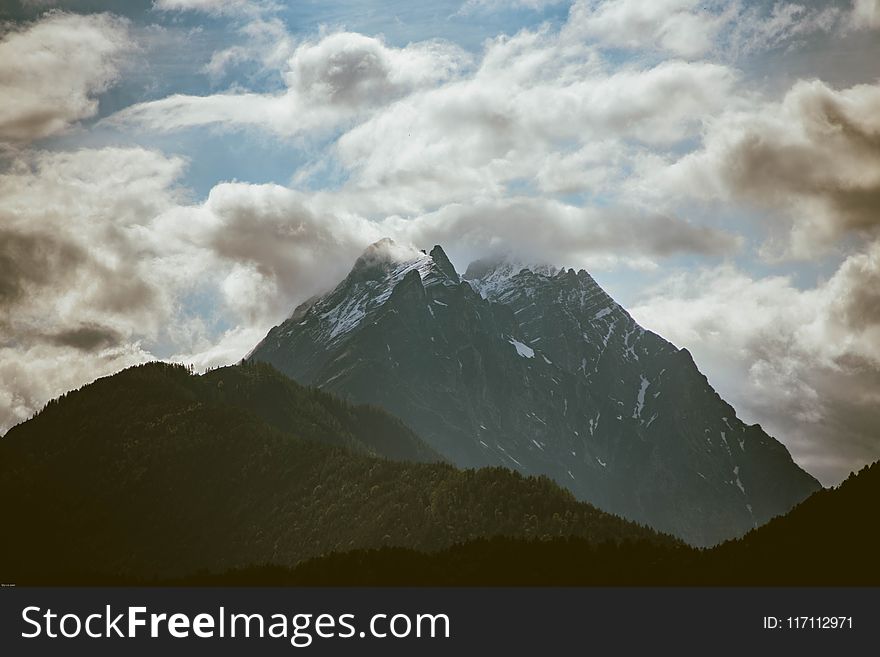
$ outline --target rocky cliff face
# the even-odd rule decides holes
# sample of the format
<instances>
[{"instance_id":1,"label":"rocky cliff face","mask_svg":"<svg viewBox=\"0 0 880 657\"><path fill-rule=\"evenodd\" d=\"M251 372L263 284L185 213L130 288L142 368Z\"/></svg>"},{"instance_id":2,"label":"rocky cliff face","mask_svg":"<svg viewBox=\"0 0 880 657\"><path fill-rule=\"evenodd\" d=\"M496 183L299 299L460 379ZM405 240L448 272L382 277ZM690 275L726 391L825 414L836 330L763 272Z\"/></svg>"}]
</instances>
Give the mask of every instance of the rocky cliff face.
<instances>
[{"instance_id":1,"label":"rocky cliff face","mask_svg":"<svg viewBox=\"0 0 880 657\"><path fill-rule=\"evenodd\" d=\"M288 320L271 330L249 357L270 362L296 380L387 409L412 426L429 445L460 466L502 465L530 474L547 474L581 498L609 511L679 536L696 545L709 545L740 534L785 512L820 486L793 462L786 449L756 425L746 426L697 369L689 353L639 326L586 272L485 261L472 264L461 278L438 245L429 253L411 251L384 240L370 247L334 291L299 306Z\"/></svg>"}]
</instances>

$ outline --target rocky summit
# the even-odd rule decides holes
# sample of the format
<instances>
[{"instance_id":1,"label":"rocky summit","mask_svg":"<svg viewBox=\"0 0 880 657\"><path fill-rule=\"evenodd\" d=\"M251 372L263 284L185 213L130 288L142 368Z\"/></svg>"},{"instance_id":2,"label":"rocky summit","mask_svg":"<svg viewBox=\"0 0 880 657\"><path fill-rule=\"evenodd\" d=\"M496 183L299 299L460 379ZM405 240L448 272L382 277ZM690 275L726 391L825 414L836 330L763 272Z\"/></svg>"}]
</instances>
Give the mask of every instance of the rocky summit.
<instances>
[{"instance_id":1,"label":"rocky summit","mask_svg":"<svg viewBox=\"0 0 880 657\"><path fill-rule=\"evenodd\" d=\"M271 330L248 358L269 362L299 382L324 389L357 402L380 406L401 418L438 452L462 468L500 464L527 474L544 474L598 507L678 536L694 545L708 546L740 535L791 508L820 487L817 481L795 464L786 448L756 425L746 425L711 386L688 353L641 326L585 272L488 260L472 263L461 277L439 245L425 253L384 240L370 246L336 288L297 307L289 319Z\"/></svg>"}]
</instances>

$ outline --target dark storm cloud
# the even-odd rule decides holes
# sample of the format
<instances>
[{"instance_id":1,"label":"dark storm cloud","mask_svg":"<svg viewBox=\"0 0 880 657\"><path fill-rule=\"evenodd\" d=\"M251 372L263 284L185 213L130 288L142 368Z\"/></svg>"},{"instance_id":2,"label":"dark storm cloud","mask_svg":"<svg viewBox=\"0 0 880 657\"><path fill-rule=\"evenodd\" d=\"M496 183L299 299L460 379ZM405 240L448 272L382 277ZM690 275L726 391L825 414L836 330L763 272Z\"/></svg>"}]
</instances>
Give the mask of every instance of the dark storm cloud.
<instances>
[{"instance_id":1,"label":"dark storm cloud","mask_svg":"<svg viewBox=\"0 0 880 657\"><path fill-rule=\"evenodd\" d=\"M14 230L0 227L0 307L8 307L18 303L27 302L27 293L52 284L56 280L70 276L86 261L87 257L83 250L76 245L59 239L46 233L19 233Z\"/></svg>"},{"instance_id":2,"label":"dark storm cloud","mask_svg":"<svg viewBox=\"0 0 880 657\"><path fill-rule=\"evenodd\" d=\"M75 285L91 290L92 305L98 310L111 313L124 313L153 305L156 301L156 289L140 278L133 265L123 262L113 269L91 258L82 246L65 238L36 230L31 232L0 227L0 307L9 307L19 304L33 304L37 297L57 294ZM120 250L124 253L130 245L121 245Z\"/></svg>"},{"instance_id":3,"label":"dark storm cloud","mask_svg":"<svg viewBox=\"0 0 880 657\"><path fill-rule=\"evenodd\" d=\"M143 149L105 148L55 152L28 149L18 152L0 173L0 381L0 431L28 417L50 398L99 376L151 357L140 344L158 340L173 323L175 308L170 299L179 286L193 284L187 258L175 252L176 244L166 231L157 231L153 222L175 202L174 181L181 170L182 161Z\"/></svg>"},{"instance_id":4,"label":"dark storm cloud","mask_svg":"<svg viewBox=\"0 0 880 657\"><path fill-rule=\"evenodd\" d=\"M880 110L880 90L871 98L863 99L863 107L849 108L844 103L844 98L819 85L801 91L796 119L801 125L805 139L787 142L785 135L776 135L758 128L745 134L731 151L725 173L738 192L768 198L774 198L787 193L827 200L833 213L832 221L838 222L840 229L867 229L880 224L880 178L860 179L859 172L843 173L840 161L845 158L863 159L880 167L880 125L873 116L853 117L854 109L864 112Z\"/></svg>"},{"instance_id":5,"label":"dark storm cloud","mask_svg":"<svg viewBox=\"0 0 880 657\"><path fill-rule=\"evenodd\" d=\"M213 188L200 216L199 229L193 240L234 268L221 286L228 303L252 321L264 321L267 315L277 320L279 313L287 312L294 301L321 291L334 284L346 273L352 262L367 244L381 237L378 226L365 220L315 212L307 207L301 194L277 185L253 185L225 183Z\"/></svg>"},{"instance_id":6,"label":"dark storm cloud","mask_svg":"<svg viewBox=\"0 0 880 657\"><path fill-rule=\"evenodd\" d=\"M735 198L765 206L788 218L792 231L792 253L801 256L811 255L816 248L833 244L843 235L853 232L874 236L880 228L880 85L861 85L838 91L819 81L801 81L793 86L782 102L756 106L749 110L732 111L712 123L706 136L704 150L682 160L686 174L679 184L686 186L706 176L716 176L721 188Z\"/></svg>"},{"instance_id":7,"label":"dark storm cloud","mask_svg":"<svg viewBox=\"0 0 880 657\"><path fill-rule=\"evenodd\" d=\"M69 347L86 352L91 352L119 345L124 337L114 329L96 324L82 324L76 327L60 331L47 337L51 344L62 347Z\"/></svg>"}]
</instances>

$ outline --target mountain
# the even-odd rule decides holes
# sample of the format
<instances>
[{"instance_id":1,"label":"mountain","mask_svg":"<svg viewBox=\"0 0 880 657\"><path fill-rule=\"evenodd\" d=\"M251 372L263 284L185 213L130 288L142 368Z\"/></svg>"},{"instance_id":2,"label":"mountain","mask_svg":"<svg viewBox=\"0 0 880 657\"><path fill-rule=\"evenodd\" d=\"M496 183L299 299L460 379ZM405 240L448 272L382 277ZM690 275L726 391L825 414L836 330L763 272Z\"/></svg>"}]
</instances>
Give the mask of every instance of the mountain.
<instances>
[{"instance_id":1,"label":"mountain","mask_svg":"<svg viewBox=\"0 0 880 657\"><path fill-rule=\"evenodd\" d=\"M403 548L390 547L333 554L310 560L292 569L251 569L197 578L189 583L246 585L263 584L361 586L587 586L880 586L880 536L874 520L880 492L880 461L851 476L837 488L816 492L785 516L780 517L738 539L707 550L684 549L651 543L595 544L573 536L541 541L504 537L474 540L430 554Z\"/></svg>"},{"instance_id":2,"label":"mountain","mask_svg":"<svg viewBox=\"0 0 880 657\"><path fill-rule=\"evenodd\" d=\"M756 425L745 425L699 371L689 352L640 327L625 310L611 299L587 272L486 261L473 263L461 277L439 245L426 254L383 240L369 247L335 289L296 308L290 318L270 331L248 358L271 363L294 380L388 410L414 429L428 444L459 467L502 465L525 474L544 474L601 508L681 537L695 546L712 545L744 533L785 512L821 486L793 462L786 448Z\"/></svg>"},{"instance_id":3,"label":"mountain","mask_svg":"<svg viewBox=\"0 0 880 657\"><path fill-rule=\"evenodd\" d=\"M405 426L382 410L352 406L321 391L299 387L265 364L241 364L196 376L181 366L154 363L125 370L56 399L32 419L11 429L0 441L0 509L3 519L3 538L0 542L0 581L16 583L127 582L183 576L267 564L289 568L308 558L339 551L394 546L426 551L442 549L453 544L496 535L543 539L574 534L593 542L645 542L677 548L679 542L586 505L546 478L528 478L502 468L462 471L444 463Z\"/></svg>"}]
</instances>

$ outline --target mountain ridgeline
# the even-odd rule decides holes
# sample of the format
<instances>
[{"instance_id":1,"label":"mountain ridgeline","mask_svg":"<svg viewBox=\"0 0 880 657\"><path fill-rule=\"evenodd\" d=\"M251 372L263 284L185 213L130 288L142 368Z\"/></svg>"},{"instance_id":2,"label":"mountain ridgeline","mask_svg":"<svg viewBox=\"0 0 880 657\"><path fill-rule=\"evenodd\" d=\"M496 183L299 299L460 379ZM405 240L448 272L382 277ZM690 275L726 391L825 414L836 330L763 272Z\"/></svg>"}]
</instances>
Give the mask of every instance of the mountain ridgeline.
<instances>
[{"instance_id":1,"label":"mountain ridgeline","mask_svg":"<svg viewBox=\"0 0 880 657\"><path fill-rule=\"evenodd\" d=\"M821 486L793 462L786 448L756 425L746 425L710 385L688 353L642 327L585 272L490 261L474 262L461 277L439 245L429 253L411 251L384 239L368 248L337 288L298 307L289 319L271 330L248 359L268 362L295 380L357 402L384 408L405 422L435 451L459 467L503 466L528 475L546 475L597 507L677 536L696 546L710 546L740 535L784 513Z\"/></svg>"},{"instance_id":2,"label":"mountain ridgeline","mask_svg":"<svg viewBox=\"0 0 880 657\"><path fill-rule=\"evenodd\" d=\"M139 582L269 564L289 569L304 560L335 552L392 546L430 552L459 543L496 536L543 540L574 535L592 544L649 544L676 551L680 542L582 503L547 478L526 477L502 468L462 471L445 462L402 423L379 409L349 404L321 391L302 387L263 363L245 363L196 376L182 366L155 363L131 368L64 395L28 421L11 429L0 441L0 501L5 535L0 545L0 582L61 584L65 583Z\"/></svg>"}]
</instances>

